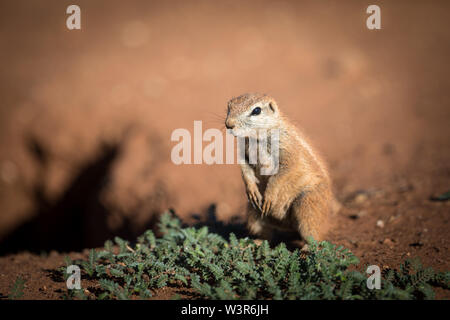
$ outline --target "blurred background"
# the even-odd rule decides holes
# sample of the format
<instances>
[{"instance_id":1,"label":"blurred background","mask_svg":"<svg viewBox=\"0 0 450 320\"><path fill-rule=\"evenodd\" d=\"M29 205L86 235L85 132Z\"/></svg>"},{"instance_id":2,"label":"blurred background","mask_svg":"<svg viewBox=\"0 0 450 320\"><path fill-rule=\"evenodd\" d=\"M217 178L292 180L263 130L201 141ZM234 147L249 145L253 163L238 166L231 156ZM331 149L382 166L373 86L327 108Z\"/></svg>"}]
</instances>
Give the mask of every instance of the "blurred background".
<instances>
[{"instance_id":1,"label":"blurred background","mask_svg":"<svg viewBox=\"0 0 450 320\"><path fill-rule=\"evenodd\" d=\"M338 198L342 199L357 190L415 181L422 186L426 196L447 189L450 173L449 125L450 115L449 65L450 47L450 3L446 1L108 1L17 0L0 2L0 253L6 253L24 249L38 252L53 249L67 251L102 245L103 241L116 235L131 239L155 223L157 215L171 207L188 222L213 214L219 220L229 222L232 217L243 217L246 199L238 165L173 165L170 159L172 130L185 128L193 132L193 120L203 120L203 128L223 128L227 100L245 92L263 92L274 96L284 113L304 130L328 162ZM81 7L81 30L68 30L66 8L73 3ZM366 9L372 3L381 7L381 30L368 30Z\"/></svg>"}]
</instances>

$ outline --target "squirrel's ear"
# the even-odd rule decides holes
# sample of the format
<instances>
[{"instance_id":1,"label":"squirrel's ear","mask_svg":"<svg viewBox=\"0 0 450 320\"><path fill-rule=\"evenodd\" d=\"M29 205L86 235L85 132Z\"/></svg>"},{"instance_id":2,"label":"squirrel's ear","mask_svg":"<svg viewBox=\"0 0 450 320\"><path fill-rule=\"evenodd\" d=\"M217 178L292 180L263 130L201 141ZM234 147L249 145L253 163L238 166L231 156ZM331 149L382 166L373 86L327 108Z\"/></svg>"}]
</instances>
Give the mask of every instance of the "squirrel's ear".
<instances>
[{"instance_id":1,"label":"squirrel's ear","mask_svg":"<svg viewBox=\"0 0 450 320\"><path fill-rule=\"evenodd\" d=\"M272 101L269 103L269 107L272 111L273 112L275 113L278 112L278 107L276 103Z\"/></svg>"}]
</instances>

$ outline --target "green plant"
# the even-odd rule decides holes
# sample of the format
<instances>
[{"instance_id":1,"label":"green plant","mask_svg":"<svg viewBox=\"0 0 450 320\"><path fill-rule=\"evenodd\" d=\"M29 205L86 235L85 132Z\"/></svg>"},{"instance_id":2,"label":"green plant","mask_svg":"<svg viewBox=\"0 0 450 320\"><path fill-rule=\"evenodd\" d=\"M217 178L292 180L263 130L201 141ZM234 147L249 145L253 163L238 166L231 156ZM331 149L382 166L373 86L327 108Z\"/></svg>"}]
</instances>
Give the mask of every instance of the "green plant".
<instances>
[{"instance_id":1,"label":"green plant","mask_svg":"<svg viewBox=\"0 0 450 320\"><path fill-rule=\"evenodd\" d=\"M299 250L289 251L283 243L274 248L270 247L268 242L264 241L259 245L249 238L238 239L231 233L228 241L216 234L209 232L207 227L196 228L182 228L180 220L166 212L161 218L159 228L165 235L158 239L150 229L137 239L137 243L133 248L125 241L116 237L115 242L119 250L115 254L113 242L109 241L105 242L105 250L97 252L91 250L88 261L75 261L90 278L99 280L99 287L95 299L127 299L137 296L144 299L152 296L152 290L170 285L175 286L192 288L200 298L215 299L434 299L433 285L449 289L450 272L436 272L431 268L425 268L416 260L408 260L397 270L389 270L385 273L379 290L368 290L366 283L368 275L352 269L358 265L359 261L348 249L325 242L316 242L312 238L308 254L303 254Z\"/></svg>"},{"instance_id":2,"label":"green plant","mask_svg":"<svg viewBox=\"0 0 450 320\"><path fill-rule=\"evenodd\" d=\"M26 281L20 276L16 278L16 280L11 288L11 291L8 297L8 298L12 300L21 298L23 296L24 292L23 292L25 284Z\"/></svg>"}]
</instances>

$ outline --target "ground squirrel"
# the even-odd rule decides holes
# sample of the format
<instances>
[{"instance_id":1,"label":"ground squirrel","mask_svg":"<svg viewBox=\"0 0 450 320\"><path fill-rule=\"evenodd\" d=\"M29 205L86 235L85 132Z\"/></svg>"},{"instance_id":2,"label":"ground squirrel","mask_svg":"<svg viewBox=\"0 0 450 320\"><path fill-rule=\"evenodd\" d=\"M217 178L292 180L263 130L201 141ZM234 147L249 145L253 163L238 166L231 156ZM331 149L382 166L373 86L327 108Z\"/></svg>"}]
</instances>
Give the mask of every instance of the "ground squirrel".
<instances>
[{"instance_id":1,"label":"ground squirrel","mask_svg":"<svg viewBox=\"0 0 450 320\"><path fill-rule=\"evenodd\" d=\"M261 165L259 161L255 164L248 163L248 145L245 146L246 161L241 166L242 176L245 186L249 202L247 223L250 233L270 240L273 229L296 231L306 242L311 235L315 240L324 240L330 221L330 214L337 211L339 206L332 193L330 179L324 162L312 148L303 135L280 112L276 101L269 96L262 94L248 93L232 99L228 103L227 117L225 123L227 128L234 136L247 135L252 131L278 129L279 137L279 166L278 172L272 175L260 175Z\"/></svg>"}]
</instances>

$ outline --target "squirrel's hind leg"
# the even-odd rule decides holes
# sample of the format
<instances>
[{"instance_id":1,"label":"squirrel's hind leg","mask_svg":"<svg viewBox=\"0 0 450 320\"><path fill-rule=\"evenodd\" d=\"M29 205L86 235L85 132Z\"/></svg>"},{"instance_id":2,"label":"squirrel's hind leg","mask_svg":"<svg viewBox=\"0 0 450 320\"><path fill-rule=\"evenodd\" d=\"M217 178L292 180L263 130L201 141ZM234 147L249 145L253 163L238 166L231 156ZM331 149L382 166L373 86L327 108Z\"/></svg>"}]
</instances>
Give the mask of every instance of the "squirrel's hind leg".
<instances>
[{"instance_id":1,"label":"squirrel's hind leg","mask_svg":"<svg viewBox=\"0 0 450 320\"><path fill-rule=\"evenodd\" d=\"M317 241L323 241L328 230L329 223L330 203L330 198L325 190L312 190L293 201L291 209L298 223L297 228L300 235L305 241L309 242L309 237L311 237Z\"/></svg>"}]
</instances>

